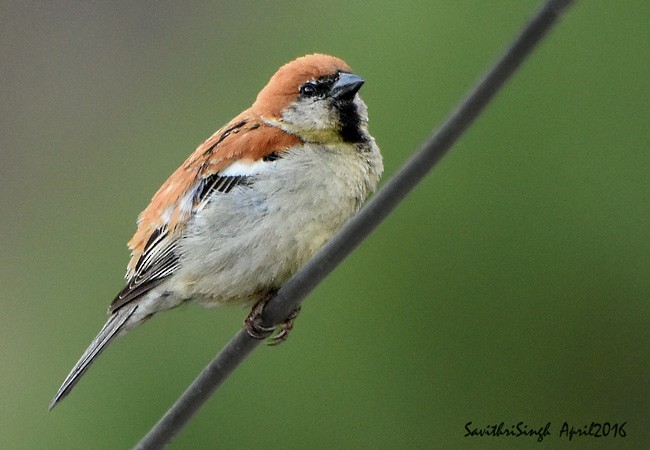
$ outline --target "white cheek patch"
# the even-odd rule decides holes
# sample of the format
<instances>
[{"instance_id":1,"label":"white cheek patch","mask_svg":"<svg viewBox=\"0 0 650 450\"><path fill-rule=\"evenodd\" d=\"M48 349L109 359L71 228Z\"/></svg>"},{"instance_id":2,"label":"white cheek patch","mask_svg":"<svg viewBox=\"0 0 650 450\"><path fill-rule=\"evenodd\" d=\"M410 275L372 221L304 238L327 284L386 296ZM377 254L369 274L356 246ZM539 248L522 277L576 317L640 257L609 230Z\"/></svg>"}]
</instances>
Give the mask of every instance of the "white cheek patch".
<instances>
[{"instance_id":1,"label":"white cheek patch","mask_svg":"<svg viewBox=\"0 0 650 450\"><path fill-rule=\"evenodd\" d=\"M288 125L291 129L294 125L298 129L307 130L311 129L320 130L335 128L337 118L329 104L325 101L303 101L284 111L283 116L283 123Z\"/></svg>"},{"instance_id":2,"label":"white cheek patch","mask_svg":"<svg viewBox=\"0 0 650 450\"><path fill-rule=\"evenodd\" d=\"M256 161L238 161L234 162L224 169L220 170L218 175L225 176L244 176L242 177L256 175L269 170L273 165L273 163L262 160Z\"/></svg>"}]
</instances>

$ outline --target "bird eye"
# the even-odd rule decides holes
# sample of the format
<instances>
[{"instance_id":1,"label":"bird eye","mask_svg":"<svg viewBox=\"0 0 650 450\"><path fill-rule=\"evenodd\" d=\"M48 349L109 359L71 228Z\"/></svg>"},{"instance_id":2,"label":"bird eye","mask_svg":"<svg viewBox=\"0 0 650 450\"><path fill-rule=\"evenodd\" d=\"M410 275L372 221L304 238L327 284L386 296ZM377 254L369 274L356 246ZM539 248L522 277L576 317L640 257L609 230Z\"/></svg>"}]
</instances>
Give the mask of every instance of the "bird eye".
<instances>
[{"instance_id":1,"label":"bird eye","mask_svg":"<svg viewBox=\"0 0 650 450\"><path fill-rule=\"evenodd\" d=\"M317 94L318 90L316 84L312 82L306 82L301 86L300 91L301 94L307 97L311 97Z\"/></svg>"}]
</instances>

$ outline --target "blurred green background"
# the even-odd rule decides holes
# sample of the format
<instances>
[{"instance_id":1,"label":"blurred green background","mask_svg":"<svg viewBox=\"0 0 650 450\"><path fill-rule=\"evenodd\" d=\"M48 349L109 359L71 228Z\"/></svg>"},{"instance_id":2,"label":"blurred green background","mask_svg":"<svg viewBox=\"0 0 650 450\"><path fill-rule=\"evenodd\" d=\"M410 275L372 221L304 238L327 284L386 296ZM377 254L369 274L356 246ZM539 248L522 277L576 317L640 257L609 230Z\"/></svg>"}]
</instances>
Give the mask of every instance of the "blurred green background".
<instances>
[{"instance_id":1,"label":"blurred green background","mask_svg":"<svg viewBox=\"0 0 650 450\"><path fill-rule=\"evenodd\" d=\"M277 348L259 347L175 441L170 448L641 448L648 445L649 378L650 218L649 2L579 1L439 166L377 231L309 297L289 342ZM447 115L535 11L540 1L300 2L3 2L0 14L0 210L0 380L0 449L118 449L133 446L239 327L247 311L237 308L205 309L193 304L159 316L109 347L66 401L49 414L46 407L66 374L104 322L106 308L120 287L128 255L125 244L135 230L135 219L156 189L201 141L249 104L277 67L295 57L317 51L340 56L368 81L361 92L370 109L371 130L384 152L387 180ZM532 429L550 422L552 435L539 444L534 438L468 438L464 426L470 420L477 426L524 421ZM559 438L564 421L579 428L592 422L626 422L627 438Z\"/></svg>"}]
</instances>

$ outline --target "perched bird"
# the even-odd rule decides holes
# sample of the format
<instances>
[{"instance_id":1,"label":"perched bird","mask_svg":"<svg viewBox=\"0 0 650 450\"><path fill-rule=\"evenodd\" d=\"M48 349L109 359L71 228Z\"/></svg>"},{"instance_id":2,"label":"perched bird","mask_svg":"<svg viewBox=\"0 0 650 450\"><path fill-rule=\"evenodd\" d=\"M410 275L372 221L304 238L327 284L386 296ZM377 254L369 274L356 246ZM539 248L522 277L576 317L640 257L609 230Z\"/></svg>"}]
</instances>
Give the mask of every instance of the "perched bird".
<instances>
[{"instance_id":1,"label":"perched bird","mask_svg":"<svg viewBox=\"0 0 650 450\"><path fill-rule=\"evenodd\" d=\"M159 312L193 299L207 305L235 304L255 305L244 325L252 336L265 339L271 330L261 328L260 315L266 301L329 240L360 207L365 199L375 188L383 170L382 158L374 139L368 132L367 107L357 94L364 81L341 59L321 54L314 54L299 58L281 67L261 91L252 105L202 143L158 190L145 210L139 215L137 231L129 243L131 255L126 274L126 285L111 304L107 322L69 374L51 402L50 410L67 395L94 360L112 340ZM292 316L274 339L283 340L291 326Z\"/></svg>"}]
</instances>

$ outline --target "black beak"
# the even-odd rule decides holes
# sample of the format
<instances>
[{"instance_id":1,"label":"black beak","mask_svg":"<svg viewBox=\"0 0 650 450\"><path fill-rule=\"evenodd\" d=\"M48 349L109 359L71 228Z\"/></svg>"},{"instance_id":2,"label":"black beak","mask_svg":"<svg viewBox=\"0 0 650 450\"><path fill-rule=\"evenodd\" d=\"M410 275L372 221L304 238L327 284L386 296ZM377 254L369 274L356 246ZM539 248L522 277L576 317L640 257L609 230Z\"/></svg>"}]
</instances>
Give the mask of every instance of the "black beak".
<instances>
[{"instance_id":1,"label":"black beak","mask_svg":"<svg viewBox=\"0 0 650 450\"><path fill-rule=\"evenodd\" d=\"M337 100L352 100L356 94L364 83L364 79L356 75L347 73L340 73L339 78L335 84L332 87L330 91L330 96Z\"/></svg>"}]
</instances>

